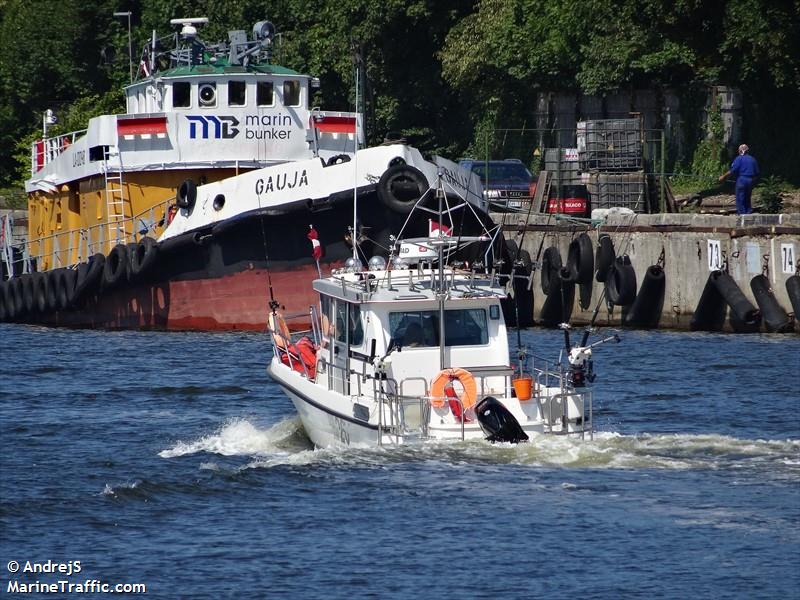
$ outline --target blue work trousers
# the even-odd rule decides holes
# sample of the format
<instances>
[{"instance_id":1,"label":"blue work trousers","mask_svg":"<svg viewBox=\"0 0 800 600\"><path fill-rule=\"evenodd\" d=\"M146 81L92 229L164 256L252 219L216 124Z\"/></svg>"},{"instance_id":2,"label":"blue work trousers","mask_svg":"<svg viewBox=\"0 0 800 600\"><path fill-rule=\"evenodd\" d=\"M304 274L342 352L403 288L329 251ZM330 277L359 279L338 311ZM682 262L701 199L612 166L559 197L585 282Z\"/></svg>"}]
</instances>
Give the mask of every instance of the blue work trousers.
<instances>
[{"instance_id":1,"label":"blue work trousers","mask_svg":"<svg viewBox=\"0 0 800 600\"><path fill-rule=\"evenodd\" d=\"M736 181L735 191L737 212L739 214L752 214L751 198L754 182L753 178L740 176L739 176Z\"/></svg>"}]
</instances>

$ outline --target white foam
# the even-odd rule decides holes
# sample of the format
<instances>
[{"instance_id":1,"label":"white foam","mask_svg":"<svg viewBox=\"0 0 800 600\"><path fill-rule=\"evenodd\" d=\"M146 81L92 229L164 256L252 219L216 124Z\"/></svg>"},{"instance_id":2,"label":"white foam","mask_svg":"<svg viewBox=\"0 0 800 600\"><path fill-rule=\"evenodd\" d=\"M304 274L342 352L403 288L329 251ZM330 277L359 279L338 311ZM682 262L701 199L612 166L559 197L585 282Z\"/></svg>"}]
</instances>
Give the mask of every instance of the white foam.
<instances>
[{"instance_id":1,"label":"white foam","mask_svg":"<svg viewBox=\"0 0 800 600\"><path fill-rule=\"evenodd\" d=\"M163 458L171 458L204 452L226 456L247 455L267 455L287 452L279 444L298 431L298 425L295 419L281 422L267 429L260 429L245 419L235 419L225 424L214 434L202 437L194 441L189 442L179 441L171 448L159 452L159 456Z\"/></svg>"},{"instance_id":2,"label":"white foam","mask_svg":"<svg viewBox=\"0 0 800 600\"><path fill-rule=\"evenodd\" d=\"M255 459L240 468L269 468L281 465L310 465L329 466L353 464L383 468L392 463L431 461L453 465L467 465L477 463L515 464L542 467L608 469L660 469L671 470L733 468L757 468L767 462L787 473L800 473L800 440L765 440L743 439L714 434L659 434L623 435L616 432L595 432L594 439L551 435L534 435L528 444L493 444L483 441L433 441L422 444L397 447L362 448L342 447L313 450L303 435L300 420L295 417L262 430L246 419L238 419L227 422L217 432L189 442L179 441L174 446L159 453L162 458L171 458L203 452L225 456L249 456ZM204 462L200 468L211 470L220 468L213 462Z\"/></svg>"}]
</instances>

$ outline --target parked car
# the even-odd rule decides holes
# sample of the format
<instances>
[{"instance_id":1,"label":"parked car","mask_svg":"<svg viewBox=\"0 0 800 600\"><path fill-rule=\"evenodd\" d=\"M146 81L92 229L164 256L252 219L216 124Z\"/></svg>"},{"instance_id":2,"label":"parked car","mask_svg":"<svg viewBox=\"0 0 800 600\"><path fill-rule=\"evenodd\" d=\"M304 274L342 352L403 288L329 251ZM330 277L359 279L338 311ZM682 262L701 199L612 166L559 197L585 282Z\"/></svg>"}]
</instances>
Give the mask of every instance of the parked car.
<instances>
[{"instance_id":1,"label":"parked car","mask_svg":"<svg viewBox=\"0 0 800 600\"><path fill-rule=\"evenodd\" d=\"M530 172L519 159L491 160L463 159L458 163L461 167L470 170L479 176L483 185L485 197L489 203L491 209L503 211L512 211L524 209L524 201L530 201L535 183Z\"/></svg>"}]
</instances>

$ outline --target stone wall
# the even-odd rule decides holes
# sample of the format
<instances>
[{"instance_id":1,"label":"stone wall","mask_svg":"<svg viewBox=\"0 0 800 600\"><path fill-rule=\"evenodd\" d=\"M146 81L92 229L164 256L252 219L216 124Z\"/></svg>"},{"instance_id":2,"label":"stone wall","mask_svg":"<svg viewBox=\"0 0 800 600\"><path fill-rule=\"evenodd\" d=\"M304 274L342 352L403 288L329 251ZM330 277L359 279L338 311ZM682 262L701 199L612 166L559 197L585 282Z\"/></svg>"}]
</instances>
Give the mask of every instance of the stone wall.
<instances>
[{"instance_id":1,"label":"stone wall","mask_svg":"<svg viewBox=\"0 0 800 600\"><path fill-rule=\"evenodd\" d=\"M582 232L587 232L596 251L598 235L606 232L612 239L617 255L627 253L637 275L637 290L648 267L657 263L663 251L666 290L659 328L687 329L710 273L717 268L728 271L746 297L757 307L750 285L753 276L764 274L768 277L777 300L787 313L793 313L786 288L786 280L800 269L797 262L800 257L800 214L728 216L682 214L656 214L628 216L609 216L607 221L596 228L554 219L543 215L532 215L527 225L521 222L506 227L506 238L520 240L534 261L548 246L557 246L565 266L570 242ZM577 291L570 322L577 325L589 323L603 291L604 284L593 280L590 308L580 309ZM602 300L597 325L620 325L623 307L609 307ZM534 319L538 320L545 298L541 285L541 273L537 270L534 276ZM497 223L502 220L502 215L495 215Z\"/></svg>"}]
</instances>

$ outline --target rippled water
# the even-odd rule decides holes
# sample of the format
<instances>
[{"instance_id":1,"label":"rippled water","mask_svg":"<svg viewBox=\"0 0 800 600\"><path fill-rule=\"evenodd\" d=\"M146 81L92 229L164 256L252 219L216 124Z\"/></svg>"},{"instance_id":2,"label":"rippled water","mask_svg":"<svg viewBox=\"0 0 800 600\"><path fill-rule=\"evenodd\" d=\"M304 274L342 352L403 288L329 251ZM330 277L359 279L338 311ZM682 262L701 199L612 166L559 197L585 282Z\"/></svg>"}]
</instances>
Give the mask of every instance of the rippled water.
<instances>
[{"instance_id":1,"label":"rippled water","mask_svg":"<svg viewBox=\"0 0 800 600\"><path fill-rule=\"evenodd\" d=\"M418 597L521 598L549 597L800 598L800 337L786 336L624 332L622 345L605 346L595 355L600 378L595 387L595 440L542 437L520 446L441 442L414 448L313 450L288 401L266 375L267 339L255 334L227 334L67 331L0 324L0 585L5 593L9 582L57 581L65 575L7 573L8 561L81 561L81 573L65 579L147 584L148 596L206 598L399 598ZM556 356L561 334L532 329L522 336L541 355Z\"/></svg>"}]
</instances>

